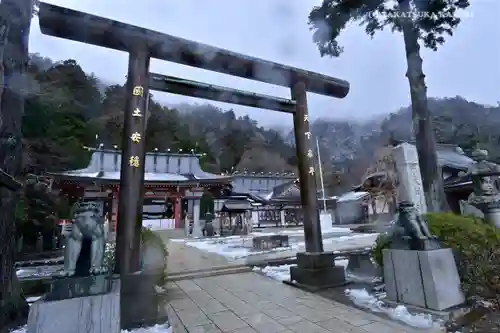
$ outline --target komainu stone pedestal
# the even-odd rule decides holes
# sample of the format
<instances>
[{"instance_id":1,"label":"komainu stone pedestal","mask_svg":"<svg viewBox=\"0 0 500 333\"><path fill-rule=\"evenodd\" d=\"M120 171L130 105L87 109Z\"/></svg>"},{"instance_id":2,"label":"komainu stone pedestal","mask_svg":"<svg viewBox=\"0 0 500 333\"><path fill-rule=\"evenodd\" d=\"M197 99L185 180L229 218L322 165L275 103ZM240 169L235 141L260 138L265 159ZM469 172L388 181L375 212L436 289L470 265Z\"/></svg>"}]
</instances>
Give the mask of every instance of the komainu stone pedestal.
<instances>
[{"instance_id":1,"label":"komainu stone pedestal","mask_svg":"<svg viewBox=\"0 0 500 333\"><path fill-rule=\"evenodd\" d=\"M335 254L331 252L309 253L306 252L302 253L297 253L297 267L290 267L291 281L300 287L304 287L310 289L323 289L335 287L346 283L345 270L343 266L335 266Z\"/></svg>"},{"instance_id":2,"label":"komainu stone pedestal","mask_svg":"<svg viewBox=\"0 0 500 333\"><path fill-rule=\"evenodd\" d=\"M119 284L104 276L81 278L67 278L54 281L51 285L51 291L39 300L32 304L29 313L27 328L27 333L120 333L120 303Z\"/></svg>"},{"instance_id":3,"label":"komainu stone pedestal","mask_svg":"<svg viewBox=\"0 0 500 333\"><path fill-rule=\"evenodd\" d=\"M158 282L158 274L148 274L143 272L135 274L125 275L119 277L121 286L120 291L120 296L122 299L120 311L121 323L121 329L129 330L141 327L151 326L157 324L164 324L167 320L167 316L162 297L156 290L156 286Z\"/></svg>"},{"instance_id":4,"label":"komainu stone pedestal","mask_svg":"<svg viewBox=\"0 0 500 333\"><path fill-rule=\"evenodd\" d=\"M452 249L442 249L423 251L392 249L383 250L384 277L387 295L388 300L438 311L445 310L462 304L465 299L460 287L460 281L453 254Z\"/></svg>"},{"instance_id":5,"label":"komainu stone pedestal","mask_svg":"<svg viewBox=\"0 0 500 333\"><path fill-rule=\"evenodd\" d=\"M163 324L168 320L163 302L164 295L160 295L156 288L158 281L158 274L139 273L138 274L109 276L105 275L59 279L52 282L50 292L31 305L26 333L118 333L123 329L130 329L158 324Z\"/></svg>"}]
</instances>

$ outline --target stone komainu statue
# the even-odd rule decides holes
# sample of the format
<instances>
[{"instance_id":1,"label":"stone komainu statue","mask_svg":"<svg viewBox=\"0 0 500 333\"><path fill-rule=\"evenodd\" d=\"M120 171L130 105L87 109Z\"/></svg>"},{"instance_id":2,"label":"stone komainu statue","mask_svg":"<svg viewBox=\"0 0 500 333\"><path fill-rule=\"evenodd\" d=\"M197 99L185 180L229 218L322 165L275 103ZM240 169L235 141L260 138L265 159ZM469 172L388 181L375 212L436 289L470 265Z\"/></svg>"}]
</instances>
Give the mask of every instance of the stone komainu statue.
<instances>
[{"instance_id":1,"label":"stone komainu statue","mask_svg":"<svg viewBox=\"0 0 500 333\"><path fill-rule=\"evenodd\" d=\"M66 241L64 267L64 275L71 276L75 275L76 266L82 247L82 243L85 238L91 240L90 267L89 274L100 274L106 271L104 264L105 238L104 218L101 214L98 204L94 202L86 201L79 201L73 207L72 213L73 217L73 223L71 232L67 236Z\"/></svg>"},{"instance_id":2,"label":"stone komainu statue","mask_svg":"<svg viewBox=\"0 0 500 333\"><path fill-rule=\"evenodd\" d=\"M407 249L414 250L427 250L440 249L438 238L432 235L424 218L420 216L415 208L413 203L405 201L399 203L398 208L399 215L391 233L391 248Z\"/></svg>"}]
</instances>

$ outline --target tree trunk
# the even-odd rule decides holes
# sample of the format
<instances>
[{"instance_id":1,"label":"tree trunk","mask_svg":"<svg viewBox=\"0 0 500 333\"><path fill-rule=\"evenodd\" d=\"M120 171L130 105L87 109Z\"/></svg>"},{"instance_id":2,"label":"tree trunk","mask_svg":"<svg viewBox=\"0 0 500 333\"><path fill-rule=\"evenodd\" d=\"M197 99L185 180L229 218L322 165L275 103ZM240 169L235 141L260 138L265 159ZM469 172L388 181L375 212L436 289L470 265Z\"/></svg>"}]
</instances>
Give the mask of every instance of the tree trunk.
<instances>
[{"instance_id":1,"label":"tree trunk","mask_svg":"<svg viewBox=\"0 0 500 333\"><path fill-rule=\"evenodd\" d=\"M28 62L28 41L31 18L33 7L33 0L3 0L0 4L0 37L2 37L0 47L0 77L2 81L0 87L0 167L6 172L17 177L21 171L22 137L21 127L24 110L24 102L27 91L26 69ZM14 267L16 250L15 214L18 197L16 193L0 187L0 275L1 279L0 288L0 329L20 321L28 315L29 307L23 295Z\"/></svg>"},{"instance_id":2,"label":"tree trunk","mask_svg":"<svg viewBox=\"0 0 500 333\"><path fill-rule=\"evenodd\" d=\"M449 210L444 190L442 176L437 161L436 145L431 116L428 108L427 91L420 52L420 47L418 42L419 32L415 27L410 14L410 0L400 0L399 5L402 13L400 21L403 33L404 39L407 62L407 71L406 75L409 81L412 106L412 117L421 174L424 192L428 211L432 212L445 211Z\"/></svg>"}]
</instances>

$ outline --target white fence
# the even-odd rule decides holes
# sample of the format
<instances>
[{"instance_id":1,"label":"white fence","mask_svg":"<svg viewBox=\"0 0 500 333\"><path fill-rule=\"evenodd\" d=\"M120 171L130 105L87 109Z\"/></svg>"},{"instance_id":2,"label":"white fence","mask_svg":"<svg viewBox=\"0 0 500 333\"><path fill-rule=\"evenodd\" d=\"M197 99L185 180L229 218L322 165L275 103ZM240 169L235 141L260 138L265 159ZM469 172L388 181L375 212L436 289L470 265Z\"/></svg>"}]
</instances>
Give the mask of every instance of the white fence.
<instances>
[{"instance_id":1,"label":"white fence","mask_svg":"<svg viewBox=\"0 0 500 333\"><path fill-rule=\"evenodd\" d=\"M148 220L143 220L142 223L143 227L146 227L152 230L166 230L175 229L175 219L146 219Z\"/></svg>"}]
</instances>

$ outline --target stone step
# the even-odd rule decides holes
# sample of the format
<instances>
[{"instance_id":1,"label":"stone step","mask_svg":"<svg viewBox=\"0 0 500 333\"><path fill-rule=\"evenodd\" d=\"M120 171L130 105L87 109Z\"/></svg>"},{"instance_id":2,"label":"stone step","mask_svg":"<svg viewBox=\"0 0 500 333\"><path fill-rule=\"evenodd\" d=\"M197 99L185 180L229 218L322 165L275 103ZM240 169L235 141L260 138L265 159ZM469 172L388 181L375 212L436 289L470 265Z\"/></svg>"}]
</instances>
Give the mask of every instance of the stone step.
<instances>
[{"instance_id":1,"label":"stone step","mask_svg":"<svg viewBox=\"0 0 500 333\"><path fill-rule=\"evenodd\" d=\"M174 274L169 274L166 281L176 281L190 279L210 277L215 276L235 274L243 273L252 271L252 267L244 265L237 265L237 266L208 270L192 271Z\"/></svg>"},{"instance_id":2,"label":"stone step","mask_svg":"<svg viewBox=\"0 0 500 333\"><path fill-rule=\"evenodd\" d=\"M213 266L209 268L198 269L196 270L189 270L174 272L168 272L169 277L180 275L181 275L206 272L213 271L223 270L233 268L245 267L248 265L242 264L228 264L224 265L218 266Z\"/></svg>"}]
</instances>

